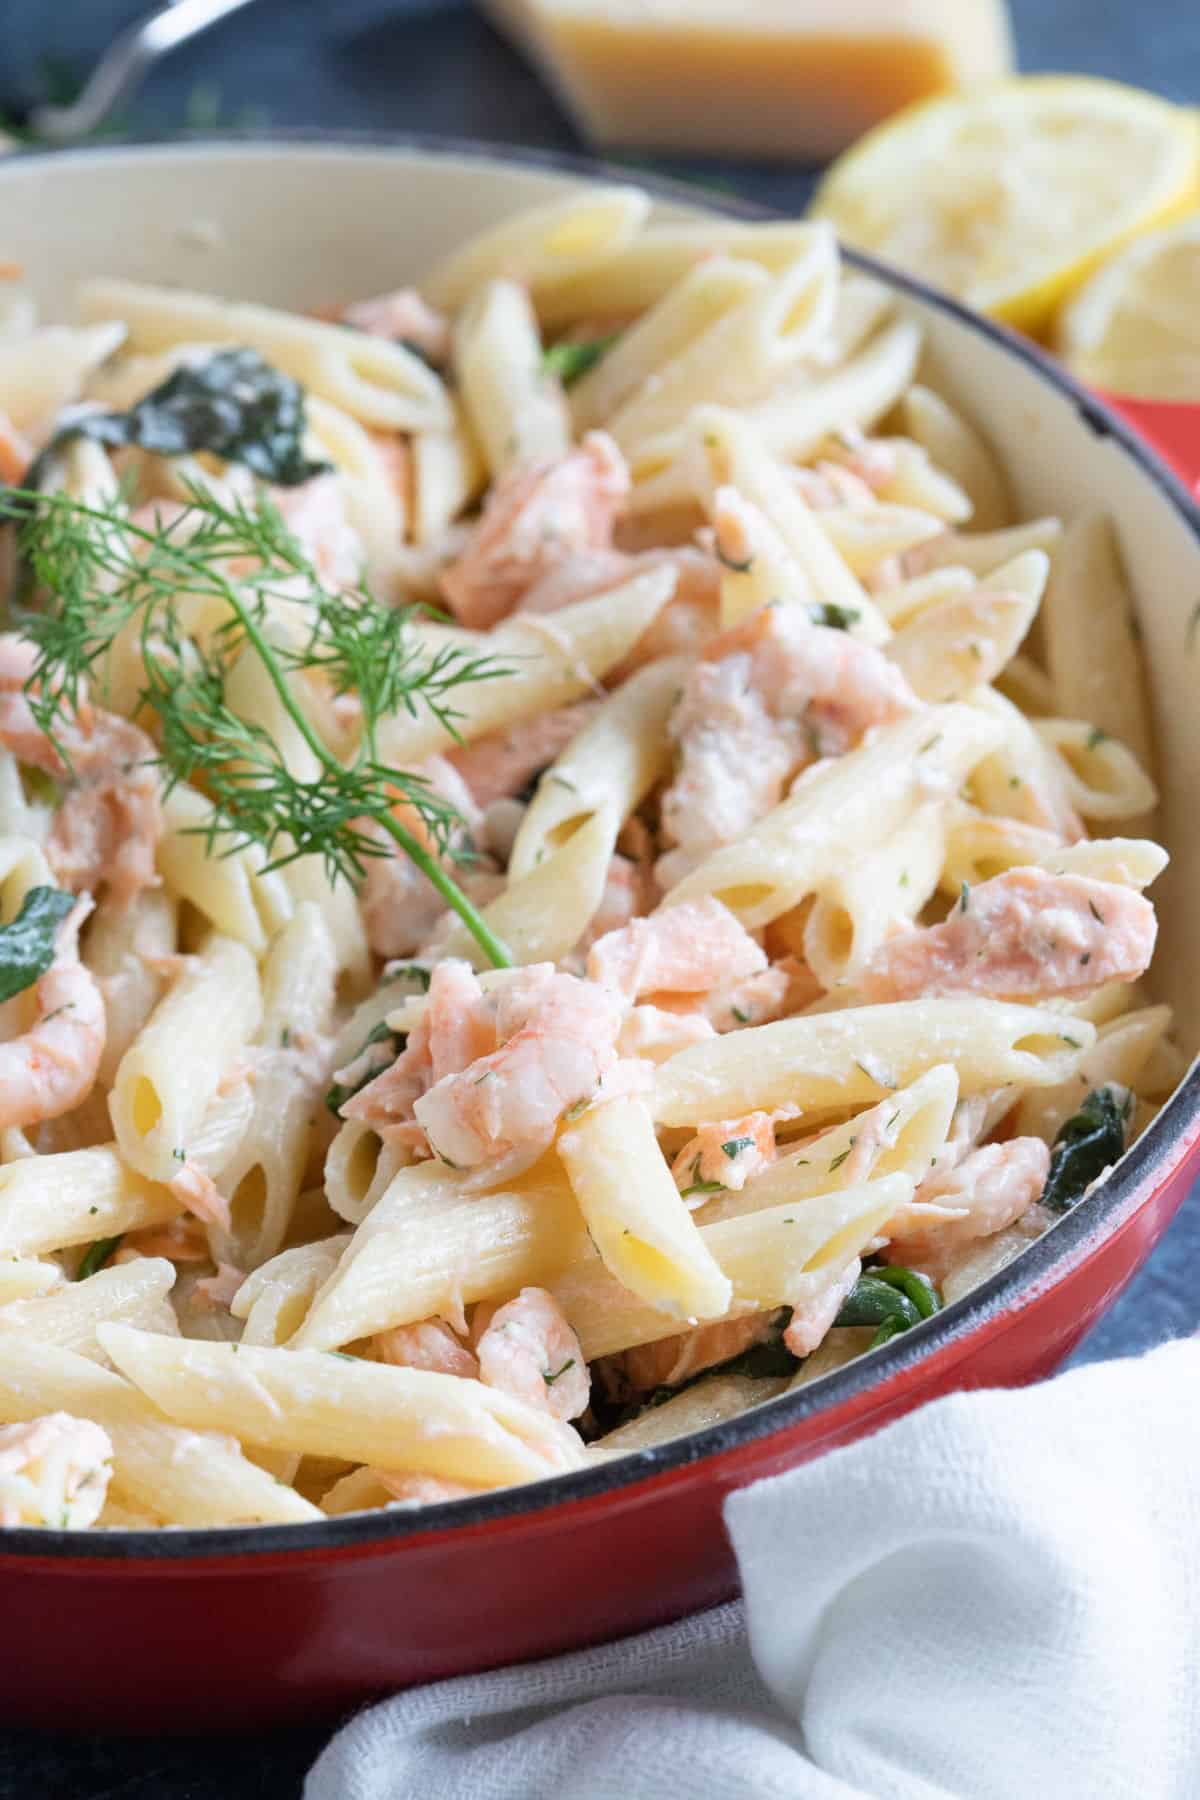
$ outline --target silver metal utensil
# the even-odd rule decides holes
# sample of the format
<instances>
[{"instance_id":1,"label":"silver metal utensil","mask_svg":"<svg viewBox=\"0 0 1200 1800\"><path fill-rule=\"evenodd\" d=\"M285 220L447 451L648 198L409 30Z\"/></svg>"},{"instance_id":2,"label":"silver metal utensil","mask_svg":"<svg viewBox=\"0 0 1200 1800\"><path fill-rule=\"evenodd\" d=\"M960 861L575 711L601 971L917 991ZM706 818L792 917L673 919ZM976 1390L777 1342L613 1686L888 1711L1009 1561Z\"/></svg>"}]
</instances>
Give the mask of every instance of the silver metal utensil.
<instances>
[{"instance_id":1,"label":"silver metal utensil","mask_svg":"<svg viewBox=\"0 0 1200 1800\"><path fill-rule=\"evenodd\" d=\"M174 48L243 7L250 0L169 0L169 4L125 30L103 55L77 97L70 105L42 105L31 107L22 122L32 135L59 145L73 142L94 131L120 102L128 97L142 82L155 62Z\"/></svg>"}]
</instances>

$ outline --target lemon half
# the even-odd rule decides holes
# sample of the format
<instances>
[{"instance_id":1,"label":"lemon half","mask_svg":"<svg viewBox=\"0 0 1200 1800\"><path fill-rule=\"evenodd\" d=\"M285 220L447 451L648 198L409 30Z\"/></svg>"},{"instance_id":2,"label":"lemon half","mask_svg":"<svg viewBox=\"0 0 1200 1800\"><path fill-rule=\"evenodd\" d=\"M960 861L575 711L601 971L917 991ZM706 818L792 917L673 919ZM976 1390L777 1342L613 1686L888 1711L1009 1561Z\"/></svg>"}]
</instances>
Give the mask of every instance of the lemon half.
<instances>
[{"instance_id":1,"label":"lemon half","mask_svg":"<svg viewBox=\"0 0 1200 1800\"><path fill-rule=\"evenodd\" d=\"M1043 331L1057 307L1099 264L1132 237L1200 206L1200 124L1192 114L1153 95L1112 82L1084 77L1020 77L919 103L871 132L832 166L816 196L814 211L832 221L844 239L952 292L970 304L1031 332Z\"/></svg>"},{"instance_id":2,"label":"lemon half","mask_svg":"<svg viewBox=\"0 0 1200 1800\"><path fill-rule=\"evenodd\" d=\"M1147 399L1200 402L1200 216L1198 212L1180 224L1138 239L1088 281L1066 309L1058 324L1057 346L1073 371L1086 381L1116 392Z\"/></svg>"}]
</instances>

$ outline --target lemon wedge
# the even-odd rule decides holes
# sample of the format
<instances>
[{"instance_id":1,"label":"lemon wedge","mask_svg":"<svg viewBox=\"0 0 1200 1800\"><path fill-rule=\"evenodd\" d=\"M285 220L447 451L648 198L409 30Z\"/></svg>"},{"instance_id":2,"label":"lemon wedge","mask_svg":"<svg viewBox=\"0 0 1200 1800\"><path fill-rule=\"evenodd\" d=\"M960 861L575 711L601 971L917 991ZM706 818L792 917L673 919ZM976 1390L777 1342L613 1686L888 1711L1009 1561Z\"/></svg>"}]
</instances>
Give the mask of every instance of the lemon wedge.
<instances>
[{"instance_id":1,"label":"lemon wedge","mask_svg":"<svg viewBox=\"0 0 1200 1800\"><path fill-rule=\"evenodd\" d=\"M1200 216L1199 212L1175 226L1139 238L1088 280L1061 316L1057 328L1057 347L1072 370L1087 382L1123 394L1148 399L1200 402Z\"/></svg>"},{"instance_id":2,"label":"lemon wedge","mask_svg":"<svg viewBox=\"0 0 1200 1800\"><path fill-rule=\"evenodd\" d=\"M1194 115L1146 92L1103 80L1080 77L1020 77L919 103L871 132L833 165L817 193L813 211L833 221L843 238L949 291L972 305L1035 334L1045 328L1058 305L1127 240L1200 206L1200 125Z\"/></svg>"}]
</instances>

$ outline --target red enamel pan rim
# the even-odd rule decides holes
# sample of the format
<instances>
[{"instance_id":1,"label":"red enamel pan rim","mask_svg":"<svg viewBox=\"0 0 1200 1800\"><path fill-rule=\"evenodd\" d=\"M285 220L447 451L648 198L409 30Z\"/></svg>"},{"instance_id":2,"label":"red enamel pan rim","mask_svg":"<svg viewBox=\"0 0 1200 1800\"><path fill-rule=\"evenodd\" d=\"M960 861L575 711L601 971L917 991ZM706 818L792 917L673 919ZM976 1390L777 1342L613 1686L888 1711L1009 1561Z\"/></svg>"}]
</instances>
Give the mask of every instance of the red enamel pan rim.
<instances>
[{"instance_id":1,"label":"red enamel pan rim","mask_svg":"<svg viewBox=\"0 0 1200 1800\"><path fill-rule=\"evenodd\" d=\"M197 1573L210 1572L214 1560L320 1561L339 1551L384 1552L403 1543L451 1542L456 1535L537 1525L540 1515L565 1509L592 1511L610 1495L677 1485L701 1464L726 1463L735 1453L825 1415L832 1429L849 1414L873 1411L917 1372L961 1356L972 1337L984 1341L1059 1284L1189 1162L1200 1143L1200 1063L1107 1180L1001 1272L922 1325L828 1376L715 1427L599 1466L475 1499L434 1504L416 1512L367 1513L295 1525L86 1533L30 1528L0 1529L0 1560L32 1565L123 1563L149 1575L159 1563L197 1564ZM5 161L14 172L30 161L100 162L240 150L309 149L354 153L396 150L635 182L663 199L747 219L779 218L780 212L687 184L576 156L525 151L455 139L370 133L302 131L96 147L77 151L25 152ZM1172 471L1119 416L1031 342L909 276L849 250L846 259L896 289L957 320L1026 364L1071 404L1091 433L1111 439L1178 514L1200 544L1200 510Z\"/></svg>"}]
</instances>

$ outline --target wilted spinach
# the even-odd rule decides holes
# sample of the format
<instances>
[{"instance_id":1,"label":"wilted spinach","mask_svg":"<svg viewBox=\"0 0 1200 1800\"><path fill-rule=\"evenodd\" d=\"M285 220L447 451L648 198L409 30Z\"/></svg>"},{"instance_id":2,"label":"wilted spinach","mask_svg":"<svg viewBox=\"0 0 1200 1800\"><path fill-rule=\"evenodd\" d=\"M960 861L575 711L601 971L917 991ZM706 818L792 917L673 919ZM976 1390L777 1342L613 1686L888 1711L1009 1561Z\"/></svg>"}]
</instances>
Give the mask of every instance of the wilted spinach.
<instances>
[{"instance_id":1,"label":"wilted spinach","mask_svg":"<svg viewBox=\"0 0 1200 1800\"><path fill-rule=\"evenodd\" d=\"M1126 1127L1132 1108L1132 1096L1126 1092L1121 1098L1108 1086L1090 1092L1079 1111L1063 1125L1055 1138L1047 1181L1041 1197L1041 1205L1053 1213L1064 1213L1077 1203L1087 1190L1124 1152Z\"/></svg>"},{"instance_id":2,"label":"wilted spinach","mask_svg":"<svg viewBox=\"0 0 1200 1800\"><path fill-rule=\"evenodd\" d=\"M569 387L595 366L615 343L618 333L609 336L582 342L563 342L552 346L543 353L543 369L546 374L559 377L564 387Z\"/></svg>"},{"instance_id":3,"label":"wilted spinach","mask_svg":"<svg viewBox=\"0 0 1200 1800\"><path fill-rule=\"evenodd\" d=\"M875 1348L931 1316L941 1308L941 1298L933 1284L919 1272L897 1265L879 1265L864 1272L844 1301L835 1322L838 1327L877 1326L870 1348Z\"/></svg>"},{"instance_id":4,"label":"wilted spinach","mask_svg":"<svg viewBox=\"0 0 1200 1800\"><path fill-rule=\"evenodd\" d=\"M54 958L56 937L60 925L76 904L76 898L73 894L42 885L29 890L15 919L9 924L0 928L0 1001L6 1001L29 987L48 970Z\"/></svg>"},{"instance_id":5,"label":"wilted spinach","mask_svg":"<svg viewBox=\"0 0 1200 1800\"><path fill-rule=\"evenodd\" d=\"M82 413L62 425L32 465L24 485L41 488L56 453L73 438L84 437L110 448L135 446L166 457L204 451L245 466L266 481L293 487L330 468L327 463L306 459L302 448L306 424L303 388L249 348L219 350L199 363L182 366L126 411Z\"/></svg>"}]
</instances>

